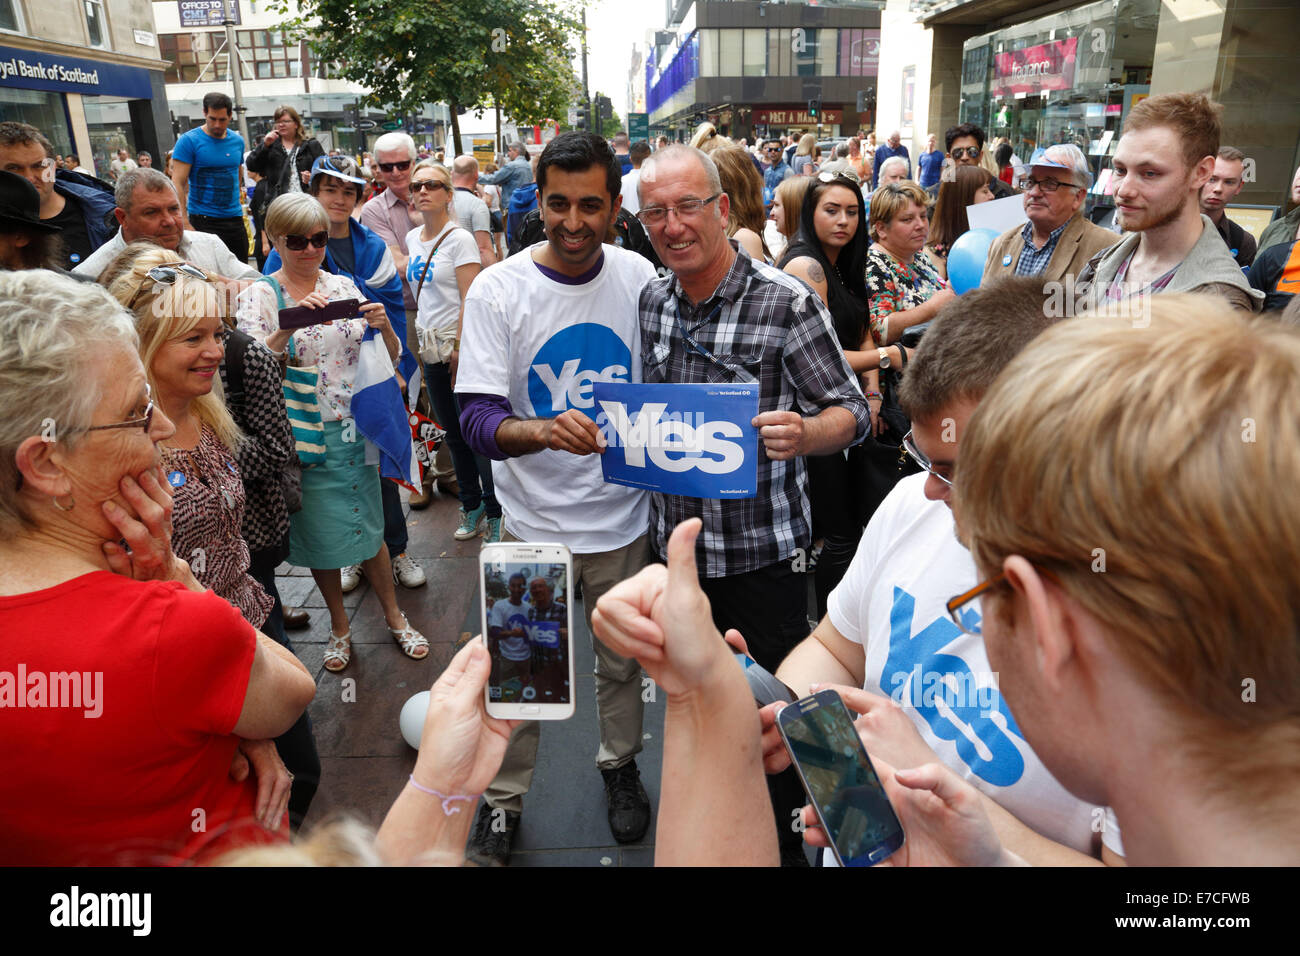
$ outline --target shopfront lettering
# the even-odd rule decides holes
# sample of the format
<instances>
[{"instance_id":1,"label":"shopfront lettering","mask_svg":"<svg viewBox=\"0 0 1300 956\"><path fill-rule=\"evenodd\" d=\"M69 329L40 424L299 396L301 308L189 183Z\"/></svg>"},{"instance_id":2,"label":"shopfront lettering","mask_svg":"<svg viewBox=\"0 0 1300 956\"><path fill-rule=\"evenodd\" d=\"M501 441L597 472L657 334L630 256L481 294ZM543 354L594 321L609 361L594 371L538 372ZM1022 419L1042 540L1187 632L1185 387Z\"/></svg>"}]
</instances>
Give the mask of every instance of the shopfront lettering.
<instances>
[{"instance_id":1,"label":"shopfront lettering","mask_svg":"<svg viewBox=\"0 0 1300 956\"><path fill-rule=\"evenodd\" d=\"M997 53L994 57L994 79L989 91L994 95L1008 96L1018 94L1033 95L1044 91L1070 89L1074 82L1078 37L1065 39L1013 51Z\"/></svg>"},{"instance_id":2,"label":"shopfront lettering","mask_svg":"<svg viewBox=\"0 0 1300 956\"><path fill-rule=\"evenodd\" d=\"M99 70L85 71L78 67L69 68L59 64L49 64L38 62L30 62L17 57L4 61L0 61L0 82L10 78L22 78L73 83L95 86L99 85Z\"/></svg>"}]
</instances>

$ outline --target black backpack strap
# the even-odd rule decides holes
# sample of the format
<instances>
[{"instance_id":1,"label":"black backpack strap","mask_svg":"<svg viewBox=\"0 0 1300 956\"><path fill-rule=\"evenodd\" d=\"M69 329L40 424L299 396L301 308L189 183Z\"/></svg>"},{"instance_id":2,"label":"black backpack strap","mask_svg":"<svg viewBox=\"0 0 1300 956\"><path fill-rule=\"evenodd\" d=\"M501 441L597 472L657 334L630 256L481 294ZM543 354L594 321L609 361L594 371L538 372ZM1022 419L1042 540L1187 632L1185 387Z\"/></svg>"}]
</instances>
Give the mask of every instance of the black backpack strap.
<instances>
[{"instance_id":1,"label":"black backpack strap","mask_svg":"<svg viewBox=\"0 0 1300 956\"><path fill-rule=\"evenodd\" d=\"M226 404L242 406L244 401L244 377L245 355L252 336L238 329L228 329L225 357L226 375Z\"/></svg>"}]
</instances>

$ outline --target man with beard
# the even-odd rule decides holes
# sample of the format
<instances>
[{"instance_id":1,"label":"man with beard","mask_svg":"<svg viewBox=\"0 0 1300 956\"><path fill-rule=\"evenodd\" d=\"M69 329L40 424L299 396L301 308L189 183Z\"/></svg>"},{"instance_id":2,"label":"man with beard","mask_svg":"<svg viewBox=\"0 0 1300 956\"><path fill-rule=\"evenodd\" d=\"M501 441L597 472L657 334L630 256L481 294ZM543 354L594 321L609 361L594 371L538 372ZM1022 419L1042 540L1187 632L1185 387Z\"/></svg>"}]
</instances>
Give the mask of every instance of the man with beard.
<instances>
[{"instance_id":1,"label":"man with beard","mask_svg":"<svg viewBox=\"0 0 1300 956\"><path fill-rule=\"evenodd\" d=\"M1209 292L1225 298L1236 308L1257 312L1263 303L1263 293L1251 288L1211 219L1200 212L1200 192L1213 174L1220 140L1220 106L1201 94L1176 93L1149 97L1134 107L1124 125L1113 161L1117 221L1127 235L1113 246L1093 256L1078 277L1093 303L1103 304L1165 292Z\"/></svg>"},{"instance_id":2,"label":"man with beard","mask_svg":"<svg viewBox=\"0 0 1300 956\"><path fill-rule=\"evenodd\" d=\"M576 130L553 138L538 161L539 208L547 238L479 274L465 297L463 332L456 385L462 434L474 451L494 460L493 483L504 513L503 541L558 541L572 550L574 583L580 585L589 629L595 601L616 583L636 573L649 562L649 503L646 491L604 482L600 460L601 443L590 381L641 381L641 361L637 306L639 291L656 273L642 256L603 242L620 208L621 167L604 138ZM643 838L650 821L650 801L639 778L635 757L642 748L643 706L639 663L613 653L593 636L596 693L600 740L596 763L604 779L611 833L619 844ZM486 791L467 850L468 859L483 865L503 865L508 861L525 794L530 790L540 736L538 721L523 721L512 735L500 771Z\"/></svg>"}]
</instances>

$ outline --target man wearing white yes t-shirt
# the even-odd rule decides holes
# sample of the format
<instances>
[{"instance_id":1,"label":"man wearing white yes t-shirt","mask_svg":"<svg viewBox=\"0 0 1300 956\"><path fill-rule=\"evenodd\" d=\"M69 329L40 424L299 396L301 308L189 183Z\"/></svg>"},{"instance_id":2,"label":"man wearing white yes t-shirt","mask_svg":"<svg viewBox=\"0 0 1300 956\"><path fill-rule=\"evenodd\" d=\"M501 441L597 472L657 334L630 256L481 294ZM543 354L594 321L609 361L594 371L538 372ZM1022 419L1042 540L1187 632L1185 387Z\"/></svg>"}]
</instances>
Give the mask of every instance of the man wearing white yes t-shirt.
<instances>
[{"instance_id":1,"label":"man wearing white yes t-shirt","mask_svg":"<svg viewBox=\"0 0 1300 956\"><path fill-rule=\"evenodd\" d=\"M864 715L855 723L870 755L899 770L939 760L978 789L1003 845L1031 864L1077 865L1095 861L1119 863L1122 850L1113 812L1079 800L1058 783L1030 748L1001 695L981 637L963 632L948 615L947 601L978 584L973 558L958 540L948 500L961 434L979 401L999 372L1033 337L1052 323L1040 280L1013 277L972 292L939 313L907 371L900 398L913 423L907 450L926 472L902 479L872 517L849 569L828 600L828 612L811 635L788 655L776 675L801 694L813 684L836 684L849 708ZM763 710L767 770L783 765L772 727L775 705ZM979 606L974 600L962 608L964 628L978 632Z\"/></svg>"},{"instance_id":2,"label":"man wearing white yes t-shirt","mask_svg":"<svg viewBox=\"0 0 1300 956\"><path fill-rule=\"evenodd\" d=\"M563 543L573 552L573 575L581 587L588 630L594 605L606 590L648 564L648 497L644 491L603 482L593 389L594 381L640 381L639 290L656 273L644 257L603 243L619 210L620 167L605 141L589 133L573 132L555 137L538 161L539 202L547 239L480 273L466 297L456 392L461 405L461 431L474 451L493 460L495 492L504 509L504 540ZM642 702L639 664L614 653L593 637L600 744L596 761L604 779L611 831L618 842L638 841L649 827L650 807L633 758L641 749ZM540 724L527 720L513 734L499 774L486 791L466 854L470 859L487 864L505 864L535 764ZM494 810L504 811L505 828L494 827Z\"/></svg>"}]
</instances>

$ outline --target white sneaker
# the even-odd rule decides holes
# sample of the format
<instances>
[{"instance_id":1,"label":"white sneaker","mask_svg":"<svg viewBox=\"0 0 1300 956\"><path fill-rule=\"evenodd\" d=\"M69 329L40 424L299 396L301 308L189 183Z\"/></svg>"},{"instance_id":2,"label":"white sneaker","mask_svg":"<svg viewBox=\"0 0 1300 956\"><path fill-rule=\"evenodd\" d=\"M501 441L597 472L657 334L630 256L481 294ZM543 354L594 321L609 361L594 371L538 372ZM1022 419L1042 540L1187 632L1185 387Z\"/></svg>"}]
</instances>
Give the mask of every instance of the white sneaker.
<instances>
[{"instance_id":1,"label":"white sneaker","mask_svg":"<svg viewBox=\"0 0 1300 956\"><path fill-rule=\"evenodd\" d=\"M342 589L343 593L348 593L355 589L360 582L362 575L362 569L360 565L352 565L341 569L341 575Z\"/></svg>"},{"instance_id":2,"label":"white sneaker","mask_svg":"<svg viewBox=\"0 0 1300 956\"><path fill-rule=\"evenodd\" d=\"M427 579L424 570L404 552L392 559L392 569L395 582L399 583L406 588L415 588L426 584Z\"/></svg>"}]
</instances>

